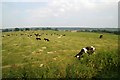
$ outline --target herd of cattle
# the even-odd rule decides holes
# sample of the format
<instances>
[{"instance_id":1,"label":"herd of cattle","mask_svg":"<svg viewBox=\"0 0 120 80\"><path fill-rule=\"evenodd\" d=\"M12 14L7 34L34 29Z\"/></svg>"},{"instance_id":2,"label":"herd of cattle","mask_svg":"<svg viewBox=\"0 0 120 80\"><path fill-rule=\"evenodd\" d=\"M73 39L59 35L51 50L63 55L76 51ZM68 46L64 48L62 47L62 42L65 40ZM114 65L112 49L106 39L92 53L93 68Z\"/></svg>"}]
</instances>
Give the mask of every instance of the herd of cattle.
<instances>
[{"instance_id":1,"label":"herd of cattle","mask_svg":"<svg viewBox=\"0 0 120 80\"><path fill-rule=\"evenodd\" d=\"M8 36L8 37L13 35L17 36L19 35L23 36L21 35L26 35L28 37L33 37L34 35L34 37L38 42L38 40L42 40L41 37L43 35L51 35L52 36L57 35L59 39L61 36L67 36L65 34L59 35L61 34L54 33L50 34L44 33L36 33L32 32L32 34L25 33L23 34L24 33L18 34L11 34L3 35L2 37ZM87 46L87 47L82 48L80 52L74 56L79 59L82 57L83 53L88 53L90 55L94 53L95 51L95 47L91 46ZM46 41L50 41L50 39L44 37L43 40ZM103 39L103 34L99 35L100 40L102 37Z\"/></svg>"},{"instance_id":2,"label":"herd of cattle","mask_svg":"<svg viewBox=\"0 0 120 80\"><path fill-rule=\"evenodd\" d=\"M41 36L42 37L44 35L51 35L52 36L57 35L58 37L58 38L62 36L67 36L64 34L60 34L62 35L55 33L50 33L52 34L44 33L38 33L32 32L32 34L30 33L31 34L26 33L14 34L10 34L2 35L2 37L8 36L9 37L14 35L15 36L20 36L18 35L22 36L26 35L28 38L32 37L36 37L35 38L37 41L39 40L42 40ZM45 41L50 41L50 39L45 37L42 39Z\"/></svg>"}]
</instances>

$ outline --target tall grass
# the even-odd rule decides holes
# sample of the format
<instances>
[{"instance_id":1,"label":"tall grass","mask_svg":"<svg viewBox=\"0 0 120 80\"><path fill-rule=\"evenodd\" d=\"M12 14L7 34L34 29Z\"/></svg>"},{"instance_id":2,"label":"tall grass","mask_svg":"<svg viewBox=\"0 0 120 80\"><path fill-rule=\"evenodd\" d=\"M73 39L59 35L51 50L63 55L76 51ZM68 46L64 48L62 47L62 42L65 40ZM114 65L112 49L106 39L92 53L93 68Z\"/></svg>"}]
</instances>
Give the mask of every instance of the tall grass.
<instances>
[{"instance_id":1,"label":"tall grass","mask_svg":"<svg viewBox=\"0 0 120 80\"><path fill-rule=\"evenodd\" d=\"M82 59L80 62L74 63L70 65L69 64L67 69L66 67L67 71L66 69L68 75L67 76L67 77L72 78L77 78L75 77L80 78L118 78L118 59L117 57L118 55L114 53L100 52L102 53L98 53L93 55L89 57L88 55L84 55L83 61Z\"/></svg>"},{"instance_id":2,"label":"tall grass","mask_svg":"<svg viewBox=\"0 0 120 80\"><path fill-rule=\"evenodd\" d=\"M12 67L8 69L3 71L6 74L3 74L3 77L16 78L69 78L67 79L72 78L116 78L120 77L118 75L118 57L117 57L118 55L114 53L104 52L99 52L101 53L97 53L89 56L86 54L84 54L82 59L81 60L75 59L77 58L72 58L71 62L67 63L61 62L60 63L54 62L50 62L40 67L40 63L35 64L31 63L29 63L26 65L22 66L18 66L12 65Z\"/></svg>"}]
</instances>

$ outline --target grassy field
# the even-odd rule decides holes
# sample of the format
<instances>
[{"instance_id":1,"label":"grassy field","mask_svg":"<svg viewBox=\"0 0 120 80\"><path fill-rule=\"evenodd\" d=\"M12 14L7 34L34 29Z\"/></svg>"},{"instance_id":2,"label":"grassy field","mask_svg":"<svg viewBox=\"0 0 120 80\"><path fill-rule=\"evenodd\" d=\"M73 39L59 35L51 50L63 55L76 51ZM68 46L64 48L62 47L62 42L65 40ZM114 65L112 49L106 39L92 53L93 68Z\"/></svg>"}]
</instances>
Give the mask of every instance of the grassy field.
<instances>
[{"instance_id":1,"label":"grassy field","mask_svg":"<svg viewBox=\"0 0 120 80\"><path fill-rule=\"evenodd\" d=\"M74 32L54 31L47 30L45 31L40 30L38 31L27 31L9 32L5 32L1 34L5 36L3 37L2 38L2 74L3 78L69 78L116 78L119 76L117 72L118 70L118 59L117 55L118 51L118 35L103 33L104 35L102 39L99 39L99 37L100 33L84 32ZM81 49L82 48L87 46L91 46L91 45L95 46L96 50L94 55L89 56L86 54L84 54L82 59L80 60L79 60L74 57ZM39 38L43 39L39 41L35 39L37 37L33 36L34 33L45 33ZM43 40L44 36L45 37L51 40L48 42ZM27 37L30 33L33 37ZM62 35L65 34L66 36L59 37L59 36L60 35ZM51 35L49 34L56 33L55 35ZM21 35L22 32L25 35ZM6 35L10 34L10 36Z\"/></svg>"}]
</instances>

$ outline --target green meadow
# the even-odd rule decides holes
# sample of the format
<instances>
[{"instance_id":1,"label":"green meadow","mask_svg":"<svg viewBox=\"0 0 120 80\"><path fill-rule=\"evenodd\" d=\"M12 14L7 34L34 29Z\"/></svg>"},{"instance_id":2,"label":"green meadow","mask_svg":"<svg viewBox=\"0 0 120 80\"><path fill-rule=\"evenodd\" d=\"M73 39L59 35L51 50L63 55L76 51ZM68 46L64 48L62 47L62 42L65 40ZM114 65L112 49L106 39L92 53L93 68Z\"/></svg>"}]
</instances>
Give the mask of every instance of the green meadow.
<instances>
[{"instance_id":1,"label":"green meadow","mask_svg":"<svg viewBox=\"0 0 120 80\"><path fill-rule=\"evenodd\" d=\"M1 37L2 39L2 77L5 78L55 78L68 78L66 79L73 78L118 78L118 61L118 35L113 34L103 33L101 34L104 34L102 39L99 38L100 33L88 32L78 32L60 31L44 30L40 30L36 31L26 31L8 32L4 32L1 34L5 37ZM79 61L78 59L74 57L82 48L88 46L94 46L96 49L95 54L88 56L88 54L83 54L83 59L82 57ZM34 33L40 33L38 34L44 33L41 37L40 35L41 40L36 40L36 35L35 37ZM46 41L42 40L47 37L50 41ZM60 36L62 37L58 36L63 34L65 34L65 36ZM32 35L32 37L28 37L27 35ZM57 34L54 35L50 35L54 33L56 33ZM23 34L25 35L20 35ZM6 36L9 35L11 36Z\"/></svg>"}]
</instances>

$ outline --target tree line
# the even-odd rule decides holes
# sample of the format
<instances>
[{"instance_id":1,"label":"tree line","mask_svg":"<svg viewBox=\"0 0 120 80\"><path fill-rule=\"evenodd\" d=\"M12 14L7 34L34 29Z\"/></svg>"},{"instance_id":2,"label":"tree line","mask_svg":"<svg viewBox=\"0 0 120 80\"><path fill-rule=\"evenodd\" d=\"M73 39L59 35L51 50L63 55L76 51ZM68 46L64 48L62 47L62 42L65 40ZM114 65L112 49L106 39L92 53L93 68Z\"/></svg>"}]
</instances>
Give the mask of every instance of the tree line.
<instances>
[{"instance_id":1,"label":"tree line","mask_svg":"<svg viewBox=\"0 0 120 80\"><path fill-rule=\"evenodd\" d=\"M58 31L59 30L58 28L49 28L48 26L47 28L13 28L13 29L2 29L2 32L10 32L10 31L30 31L30 30L54 30L54 31ZM119 35L120 34L120 30L119 29L117 31L101 30L101 29L96 29L96 30L93 29L94 30L84 29L84 30L77 30L77 32L98 32L98 33L101 33L102 32L102 33L113 33L113 34L116 34ZM68 31L68 30L65 30L65 31ZM64 30L64 29L63 29Z\"/></svg>"}]
</instances>

